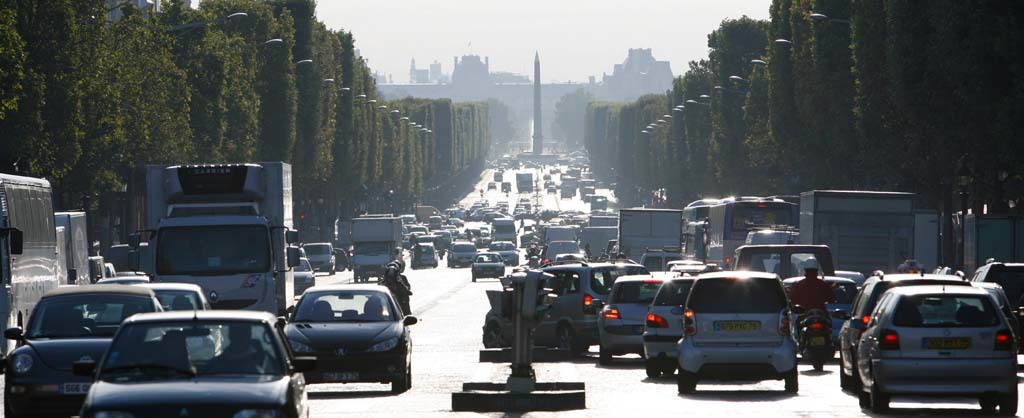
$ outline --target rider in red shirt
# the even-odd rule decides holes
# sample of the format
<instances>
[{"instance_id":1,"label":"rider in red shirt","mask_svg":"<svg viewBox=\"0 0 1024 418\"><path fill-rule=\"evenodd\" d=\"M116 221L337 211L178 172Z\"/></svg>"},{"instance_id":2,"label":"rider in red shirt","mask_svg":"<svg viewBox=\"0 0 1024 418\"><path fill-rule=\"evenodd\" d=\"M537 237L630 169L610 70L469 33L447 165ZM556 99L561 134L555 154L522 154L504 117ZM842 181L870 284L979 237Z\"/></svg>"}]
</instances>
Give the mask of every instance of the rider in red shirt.
<instances>
[{"instance_id":1,"label":"rider in red shirt","mask_svg":"<svg viewBox=\"0 0 1024 418\"><path fill-rule=\"evenodd\" d=\"M834 303L836 299L831 286L822 279L818 274L818 266L816 260L808 260L813 262L806 263L804 267L805 271L805 278L799 281L793 286L791 294L791 301L792 305L800 305L806 310L819 309L825 311L827 303Z\"/></svg>"}]
</instances>

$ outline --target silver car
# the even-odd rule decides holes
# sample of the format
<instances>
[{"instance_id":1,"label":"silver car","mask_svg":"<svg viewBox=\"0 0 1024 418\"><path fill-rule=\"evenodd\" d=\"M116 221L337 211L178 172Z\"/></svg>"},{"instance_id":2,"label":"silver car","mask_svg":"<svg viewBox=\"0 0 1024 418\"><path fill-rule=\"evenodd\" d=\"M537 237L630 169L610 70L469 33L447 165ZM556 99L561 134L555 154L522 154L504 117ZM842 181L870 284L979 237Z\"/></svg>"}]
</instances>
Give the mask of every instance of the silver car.
<instances>
[{"instance_id":1,"label":"silver car","mask_svg":"<svg viewBox=\"0 0 1024 418\"><path fill-rule=\"evenodd\" d=\"M997 405L1001 415L1012 416L1016 414L1018 403L1016 341L1008 323L985 289L961 286L912 286L892 289L886 292L876 307L858 346L857 370L864 385L859 397L861 406L876 412L887 411L891 395L978 396L981 407L987 412L994 412Z\"/></svg>"},{"instance_id":2,"label":"silver car","mask_svg":"<svg viewBox=\"0 0 1024 418\"><path fill-rule=\"evenodd\" d=\"M643 355L644 351L643 336L644 326L648 312L648 308L662 284L662 280L653 278L649 275L622 276L614 282L607 302L598 318L599 344L599 363L603 365L611 364L612 356L633 353Z\"/></svg>"},{"instance_id":3,"label":"silver car","mask_svg":"<svg viewBox=\"0 0 1024 418\"><path fill-rule=\"evenodd\" d=\"M798 392L797 347L789 321L790 316L789 303L781 282L776 274L742 271L701 274L691 289L684 313L684 334L677 347L679 372L677 382L679 393L692 393L700 379L785 380L785 391L792 394Z\"/></svg>"},{"instance_id":4,"label":"silver car","mask_svg":"<svg viewBox=\"0 0 1024 418\"><path fill-rule=\"evenodd\" d=\"M333 245L330 243L310 243L302 245L310 264L314 271L327 272L334 274L336 270L336 261L333 250Z\"/></svg>"},{"instance_id":5,"label":"silver car","mask_svg":"<svg viewBox=\"0 0 1024 418\"><path fill-rule=\"evenodd\" d=\"M496 252L482 252L477 254L472 264L471 269L472 281L475 282L479 278L502 278L505 274L505 264L501 255Z\"/></svg>"},{"instance_id":6,"label":"silver car","mask_svg":"<svg viewBox=\"0 0 1024 418\"><path fill-rule=\"evenodd\" d=\"M307 289L315 285L315 278L314 273L308 258L300 258L300 261L299 265L293 268L294 282L294 293L296 297L300 296Z\"/></svg>"},{"instance_id":7,"label":"silver car","mask_svg":"<svg viewBox=\"0 0 1024 418\"><path fill-rule=\"evenodd\" d=\"M472 243L463 241L453 242L447 261L447 266L450 268L466 267L472 264L477 254L477 247Z\"/></svg>"},{"instance_id":8,"label":"silver car","mask_svg":"<svg viewBox=\"0 0 1024 418\"><path fill-rule=\"evenodd\" d=\"M683 317L686 301L696 277L687 277L669 279L663 283L648 309L643 337L643 341L645 356L645 367L648 377L657 379L661 374L672 375L676 370L678 354L677 347L678 341L683 335Z\"/></svg>"},{"instance_id":9,"label":"silver car","mask_svg":"<svg viewBox=\"0 0 1024 418\"><path fill-rule=\"evenodd\" d=\"M517 247L513 242L507 241L494 241L489 246L488 251L500 253L506 265L517 266L520 264L520 259Z\"/></svg>"}]
</instances>

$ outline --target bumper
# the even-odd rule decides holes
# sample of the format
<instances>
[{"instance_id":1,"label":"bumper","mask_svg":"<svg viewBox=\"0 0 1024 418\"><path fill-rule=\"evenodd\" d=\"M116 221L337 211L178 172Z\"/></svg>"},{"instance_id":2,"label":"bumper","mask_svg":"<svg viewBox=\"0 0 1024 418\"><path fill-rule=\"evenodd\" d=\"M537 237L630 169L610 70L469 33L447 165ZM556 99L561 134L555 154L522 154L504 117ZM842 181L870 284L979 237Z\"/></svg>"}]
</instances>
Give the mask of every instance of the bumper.
<instances>
[{"instance_id":1,"label":"bumper","mask_svg":"<svg viewBox=\"0 0 1024 418\"><path fill-rule=\"evenodd\" d=\"M894 394L932 394L971 395L987 393L1009 394L1017 385L1018 378L1016 374L1017 364L1015 357L1003 359L876 359L871 361L874 382L886 392Z\"/></svg>"},{"instance_id":2,"label":"bumper","mask_svg":"<svg viewBox=\"0 0 1024 418\"><path fill-rule=\"evenodd\" d=\"M449 267L463 267L468 266L472 264L472 259L467 258L465 259L461 259L451 256L450 255L447 262Z\"/></svg>"},{"instance_id":3,"label":"bumper","mask_svg":"<svg viewBox=\"0 0 1024 418\"><path fill-rule=\"evenodd\" d=\"M643 325L629 324L624 324L620 325L614 324L601 323L599 329L599 335L600 343L605 349L614 353L644 353L643 332Z\"/></svg>"},{"instance_id":4,"label":"bumper","mask_svg":"<svg viewBox=\"0 0 1024 418\"><path fill-rule=\"evenodd\" d=\"M403 349L385 353L366 353L340 357L329 354L318 354L316 371L304 373L307 383L354 383L358 382L381 383L389 383L395 378L403 375L408 367L408 355ZM349 374L342 379L338 377L342 373Z\"/></svg>"},{"instance_id":5,"label":"bumper","mask_svg":"<svg viewBox=\"0 0 1024 418\"><path fill-rule=\"evenodd\" d=\"M678 335L657 335L650 333L643 334L643 347L646 358L657 358L663 356L670 359L674 359L678 358L678 340L682 337Z\"/></svg>"},{"instance_id":6,"label":"bumper","mask_svg":"<svg viewBox=\"0 0 1024 418\"><path fill-rule=\"evenodd\" d=\"M504 276L504 269L499 270L495 269L473 269L472 272L473 276L479 278L500 278Z\"/></svg>"},{"instance_id":7,"label":"bumper","mask_svg":"<svg viewBox=\"0 0 1024 418\"><path fill-rule=\"evenodd\" d=\"M21 416L69 416L78 414L85 399L85 394L73 395L64 395L59 392L62 383L88 383L89 380L67 378L69 379L61 379L61 383L39 382L14 382L6 381L4 401L9 410ZM24 391L18 395L11 392L15 390Z\"/></svg>"},{"instance_id":8,"label":"bumper","mask_svg":"<svg viewBox=\"0 0 1024 418\"><path fill-rule=\"evenodd\" d=\"M703 346L695 345L692 338L683 338L678 345L680 370L695 373L702 377L719 378L756 379L778 379L796 368L797 344L790 338L785 338L781 344L766 346L729 346L725 345Z\"/></svg>"}]
</instances>

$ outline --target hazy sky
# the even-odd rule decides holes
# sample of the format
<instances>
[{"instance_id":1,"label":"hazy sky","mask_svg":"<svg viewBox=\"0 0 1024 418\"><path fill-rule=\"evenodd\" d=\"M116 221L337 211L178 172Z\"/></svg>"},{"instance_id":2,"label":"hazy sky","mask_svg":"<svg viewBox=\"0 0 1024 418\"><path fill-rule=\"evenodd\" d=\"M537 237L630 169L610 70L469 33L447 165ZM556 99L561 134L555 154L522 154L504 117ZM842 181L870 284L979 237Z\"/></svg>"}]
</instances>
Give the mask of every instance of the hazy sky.
<instances>
[{"instance_id":1,"label":"hazy sky","mask_svg":"<svg viewBox=\"0 0 1024 418\"><path fill-rule=\"evenodd\" d=\"M441 62L445 73L451 73L453 57L471 54L490 57L491 71L508 71L532 76L534 51L540 52L543 82L568 81L585 82L589 76L612 71L613 65L624 60L629 48L651 48L656 59L670 61L675 76L684 71L687 61L707 57L707 36L724 18L737 18L743 15L761 19L767 19L771 0L394 0L318 0L317 16L330 28L352 30L357 46L374 70L391 73L396 83L408 83L410 59L415 58L419 69L436 60Z\"/></svg>"}]
</instances>

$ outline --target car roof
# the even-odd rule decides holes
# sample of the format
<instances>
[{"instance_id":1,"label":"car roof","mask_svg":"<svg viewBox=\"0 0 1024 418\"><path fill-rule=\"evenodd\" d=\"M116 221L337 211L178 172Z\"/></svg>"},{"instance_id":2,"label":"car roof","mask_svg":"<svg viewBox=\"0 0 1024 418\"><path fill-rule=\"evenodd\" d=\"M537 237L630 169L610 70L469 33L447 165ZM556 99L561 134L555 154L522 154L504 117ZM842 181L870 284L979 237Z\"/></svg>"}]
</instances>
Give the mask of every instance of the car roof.
<instances>
[{"instance_id":1,"label":"car roof","mask_svg":"<svg viewBox=\"0 0 1024 418\"><path fill-rule=\"evenodd\" d=\"M134 285L137 286L148 288L155 290L177 290L194 291L202 294L202 288L196 284L186 283L151 283L141 283Z\"/></svg>"},{"instance_id":2,"label":"car roof","mask_svg":"<svg viewBox=\"0 0 1024 418\"><path fill-rule=\"evenodd\" d=\"M964 279L959 276L954 275L932 274L887 274L881 277L877 276L872 276L867 280L895 282L898 281L921 280L946 280L960 282L965 282Z\"/></svg>"},{"instance_id":3,"label":"car roof","mask_svg":"<svg viewBox=\"0 0 1024 418\"><path fill-rule=\"evenodd\" d=\"M832 276L824 276L823 279L826 283L840 283L845 284L856 285L856 282L851 279L846 278L842 277ZM805 278L802 275L797 277L793 277L783 280L783 284L793 284Z\"/></svg>"},{"instance_id":4,"label":"car roof","mask_svg":"<svg viewBox=\"0 0 1024 418\"><path fill-rule=\"evenodd\" d=\"M737 248L737 251L741 249L791 249L795 250L808 249L829 249L828 245L817 245L795 244L755 244L750 245L744 245Z\"/></svg>"},{"instance_id":5,"label":"car roof","mask_svg":"<svg viewBox=\"0 0 1024 418\"><path fill-rule=\"evenodd\" d=\"M310 243L306 243L301 246L323 245L332 245L332 243L328 242L314 242Z\"/></svg>"},{"instance_id":6,"label":"car roof","mask_svg":"<svg viewBox=\"0 0 1024 418\"><path fill-rule=\"evenodd\" d=\"M921 295L940 294L965 295L987 295L990 293L982 288L970 286L955 286L933 285L924 285L922 286L903 286L891 289L887 291L896 295L905 296Z\"/></svg>"},{"instance_id":7,"label":"car roof","mask_svg":"<svg viewBox=\"0 0 1024 418\"><path fill-rule=\"evenodd\" d=\"M94 285L61 287L47 292L42 298L48 298L68 295L91 294L117 294L137 296L152 297L155 295L151 289L143 287L131 285L113 284L92 284Z\"/></svg>"},{"instance_id":8,"label":"car roof","mask_svg":"<svg viewBox=\"0 0 1024 418\"><path fill-rule=\"evenodd\" d=\"M613 263L607 262L592 263L588 262L567 262L567 263L541 268L545 271L552 270L556 271L567 270L575 270L581 268L591 268L614 267L644 267L636 263L617 262Z\"/></svg>"},{"instance_id":9,"label":"car roof","mask_svg":"<svg viewBox=\"0 0 1024 418\"><path fill-rule=\"evenodd\" d=\"M699 279L710 279L733 278L747 278L770 279L778 279L778 275L771 273L747 271L727 271L723 272L716 272L700 274Z\"/></svg>"},{"instance_id":10,"label":"car roof","mask_svg":"<svg viewBox=\"0 0 1024 418\"><path fill-rule=\"evenodd\" d=\"M486 251L484 252L479 252L478 251L477 256L486 255L496 255L500 256L500 253L493 251Z\"/></svg>"},{"instance_id":11,"label":"car roof","mask_svg":"<svg viewBox=\"0 0 1024 418\"><path fill-rule=\"evenodd\" d=\"M188 311L170 311L150 313L142 313L134 315L124 320L124 324L138 323L169 322L186 321L190 320L201 321L227 321L260 322L271 324L277 322L277 317L267 312L259 311L227 310L192 310Z\"/></svg>"},{"instance_id":12,"label":"car roof","mask_svg":"<svg viewBox=\"0 0 1024 418\"><path fill-rule=\"evenodd\" d=\"M306 289L305 293L326 292L330 292L346 290L376 291L381 292L387 292L387 288L376 284L332 284L328 285L316 285Z\"/></svg>"},{"instance_id":13,"label":"car roof","mask_svg":"<svg viewBox=\"0 0 1024 418\"><path fill-rule=\"evenodd\" d=\"M646 282L651 281L664 282L665 278L661 277L657 277L649 275L628 275L624 276L621 276L616 279L614 286L616 286L620 283L627 283Z\"/></svg>"}]
</instances>

